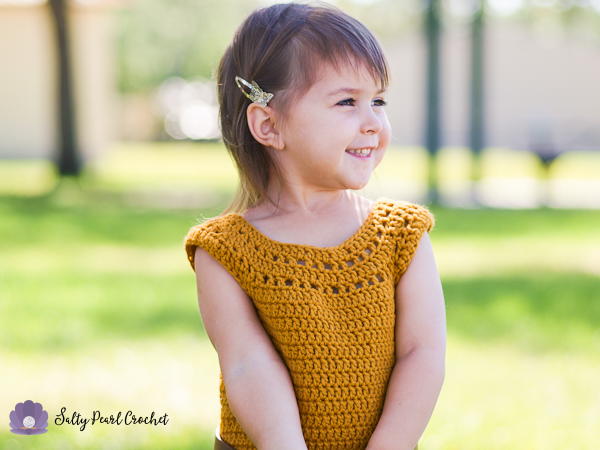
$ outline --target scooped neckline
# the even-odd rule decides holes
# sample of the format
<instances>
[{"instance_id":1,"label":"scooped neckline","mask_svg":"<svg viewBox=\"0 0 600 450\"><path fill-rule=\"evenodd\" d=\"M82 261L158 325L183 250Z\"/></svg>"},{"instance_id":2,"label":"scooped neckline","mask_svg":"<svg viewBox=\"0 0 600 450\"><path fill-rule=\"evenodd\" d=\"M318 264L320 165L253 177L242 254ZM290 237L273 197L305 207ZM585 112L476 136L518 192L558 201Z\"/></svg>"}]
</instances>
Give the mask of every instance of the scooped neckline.
<instances>
[{"instance_id":1,"label":"scooped neckline","mask_svg":"<svg viewBox=\"0 0 600 450\"><path fill-rule=\"evenodd\" d=\"M291 248L303 250L310 250L318 252L336 252L351 246L354 242L358 240L364 235L376 216L380 206L389 201L383 197L378 197L374 202L367 216L357 231L341 243L337 245L324 247L305 244L292 243L280 241L271 238L260 231L241 214L237 213L229 213L234 217L248 230L262 242L275 246L286 248Z\"/></svg>"}]
</instances>

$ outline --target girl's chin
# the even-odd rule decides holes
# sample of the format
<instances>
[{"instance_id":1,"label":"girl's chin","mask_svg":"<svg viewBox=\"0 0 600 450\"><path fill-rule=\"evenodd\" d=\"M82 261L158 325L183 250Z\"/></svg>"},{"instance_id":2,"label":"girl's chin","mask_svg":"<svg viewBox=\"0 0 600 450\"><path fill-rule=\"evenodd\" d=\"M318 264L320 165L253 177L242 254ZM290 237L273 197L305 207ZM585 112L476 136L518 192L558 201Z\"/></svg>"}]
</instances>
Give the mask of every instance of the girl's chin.
<instances>
[{"instance_id":1,"label":"girl's chin","mask_svg":"<svg viewBox=\"0 0 600 450\"><path fill-rule=\"evenodd\" d=\"M358 190L362 189L367 186L368 183L370 179L370 174L369 176L363 177L355 177L352 179L347 179L345 184L347 189Z\"/></svg>"}]
</instances>

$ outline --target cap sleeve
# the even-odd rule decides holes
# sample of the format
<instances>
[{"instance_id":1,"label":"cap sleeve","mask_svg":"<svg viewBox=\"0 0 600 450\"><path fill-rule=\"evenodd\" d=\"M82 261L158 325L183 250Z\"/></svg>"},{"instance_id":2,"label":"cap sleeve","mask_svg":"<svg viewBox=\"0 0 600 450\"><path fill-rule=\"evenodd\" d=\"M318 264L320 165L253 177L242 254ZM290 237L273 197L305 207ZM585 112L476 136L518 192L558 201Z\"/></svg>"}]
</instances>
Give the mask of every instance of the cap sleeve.
<instances>
[{"instance_id":1,"label":"cap sleeve","mask_svg":"<svg viewBox=\"0 0 600 450\"><path fill-rule=\"evenodd\" d=\"M394 285L396 285L408 267L415 253L424 232L429 232L435 227L435 216L424 206L419 204L406 202L398 202L396 209L396 222L394 226L395 247L393 267L394 267Z\"/></svg>"},{"instance_id":2,"label":"cap sleeve","mask_svg":"<svg viewBox=\"0 0 600 450\"><path fill-rule=\"evenodd\" d=\"M188 232L184 239L185 251L186 252L188 261L194 272L196 271L195 261L196 255L196 248L201 247L208 251L208 249L212 247L211 239L204 231L202 225L194 225Z\"/></svg>"},{"instance_id":3,"label":"cap sleeve","mask_svg":"<svg viewBox=\"0 0 600 450\"><path fill-rule=\"evenodd\" d=\"M195 252L197 247L201 247L205 250L225 267L230 272L235 271L234 259L234 255L231 248L232 244L230 234L225 223L217 218L212 218L190 228L184 240L184 244L187 257L193 271L195 271Z\"/></svg>"}]
</instances>

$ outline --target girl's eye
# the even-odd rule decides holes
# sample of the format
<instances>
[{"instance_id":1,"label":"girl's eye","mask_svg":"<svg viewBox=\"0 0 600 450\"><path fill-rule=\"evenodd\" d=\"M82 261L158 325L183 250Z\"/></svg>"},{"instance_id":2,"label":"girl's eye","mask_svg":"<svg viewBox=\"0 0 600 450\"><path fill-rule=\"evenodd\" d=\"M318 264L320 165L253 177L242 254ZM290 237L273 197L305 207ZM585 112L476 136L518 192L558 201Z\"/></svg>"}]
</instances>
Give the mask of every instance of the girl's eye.
<instances>
[{"instance_id":1,"label":"girl's eye","mask_svg":"<svg viewBox=\"0 0 600 450\"><path fill-rule=\"evenodd\" d=\"M346 102L350 102L354 103L355 101L355 99L351 98L347 99L346 99L339 102L338 105L345 106L352 106ZM376 99L375 101L377 106L383 106L387 105L387 102L385 100L381 99Z\"/></svg>"}]
</instances>

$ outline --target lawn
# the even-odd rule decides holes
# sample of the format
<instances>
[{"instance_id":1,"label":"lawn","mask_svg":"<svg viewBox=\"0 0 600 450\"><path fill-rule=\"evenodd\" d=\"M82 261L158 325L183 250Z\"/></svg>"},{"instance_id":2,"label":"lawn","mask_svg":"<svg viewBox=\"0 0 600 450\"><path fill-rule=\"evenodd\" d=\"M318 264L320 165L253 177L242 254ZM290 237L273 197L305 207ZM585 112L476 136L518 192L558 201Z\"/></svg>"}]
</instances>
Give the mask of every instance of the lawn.
<instances>
[{"instance_id":1,"label":"lawn","mask_svg":"<svg viewBox=\"0 0 600 450\"><path fill-rule=\"evenodd\" d=\"M98 162L79 185L67 185L49 194L53 176L41 162L0 163L0 316L1 406L6 415L0 431L0 449L212 449L213 432L218 423L218 359L203 330L196 302L195 281L183 249L184 234L202 217L216 214L225 204L235 182L235 173L218 148L180 147L167 158L162 151L147 152L142 148ZM600 445L600 392L597 388L600 360L600 211L555 209L511 210L466 210L432 207L437 224L431 235L444 288L448 326L447 374L437 407L418 447L423 450L516 449L597 449ZM77 425L54 425L54 418L61 408L89 417L95 409L106 415L130 411L140 416L169 414L167 426L89 424L82 432ZM17 436L8 431L8 415L16 403L30 399L41 402L50 415L48 432L38 436ZM422 154L412 151L391 158L379 179L387 186L386 174L410 172L405 161L422 162ZM143 154L143 165L134 163Z\"/></svg>"}]
</instances>

